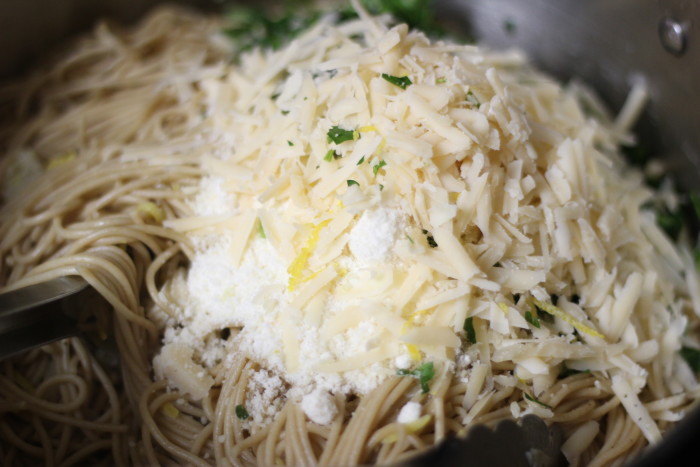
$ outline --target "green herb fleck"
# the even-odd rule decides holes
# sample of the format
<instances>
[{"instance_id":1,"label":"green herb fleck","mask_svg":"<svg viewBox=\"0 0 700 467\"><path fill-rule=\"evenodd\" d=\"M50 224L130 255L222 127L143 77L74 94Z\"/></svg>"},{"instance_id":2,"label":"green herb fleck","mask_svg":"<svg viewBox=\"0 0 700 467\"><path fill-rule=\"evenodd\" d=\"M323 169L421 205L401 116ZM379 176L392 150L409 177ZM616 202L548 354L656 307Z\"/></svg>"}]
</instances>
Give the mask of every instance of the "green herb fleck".
<instances>
[{"instance_id":1,"label":"green herb fleck","mask_svg":"<svg viewBox=\"0 0 700 467\"><path fill-rule=\"evenodd\" d=\"M552 409L552 407L538 400L538 399L531 395L526 392L523 392L525 398L530 401L534 402L545 408Z\"/></svg>"},{"instance_id":2,"label":"green herb fleck","mask_svg":"<svg viewBox=\"0 0 700 467\"><path fill-rule=\"evenodd\" d=\"M387 164L383 159L373 166L373 173L375 177L376 177L380 169L387 165Z\"/></svg>"},{"instance_id":3,"label":"green herb fleck","mask_svg":"<svg viewBox=\"0 0 700 467\"><path fill-rule=\"evenodd\" d=\"M332 161L333 159L337 159L341 157L341 155L331 148L324 156L324 160L328 162Z\"/></svg>"},{"instance_id":4,"label":"green herb fleck","mask_svg":"<svg viewBox=\"0 0 700 467\"><path fill-rule=\"evenodd\" d=\"M695 373L700 372L700 349L693 348L691 347L683 346L680 351L680 354L688 364Z\"/></svg>"},{"instance_id":5,"label":"green herb fleck","mask_svg":"<svg viewBox=\"0 0 700 467\"><path fill-rule=\"evenodd\" d=\"M399 87L402 89L406 89L409 85L413 84L408 76L399 77L391 75L382 72L381 77L390 83Z\"/></svg>"},{"instance_id":6,"label":"green herb fleck","mask_svg":"<svg viewBox=\"0 0 700 467\"><path fill-rule=\"evenodd\" d=\"M365 160L365 156L364 156L357 162L356 166L357 164L358 166L362 164Z\"/></svg>"},{"instance_id":7,"label":"green herb fleck","mask_svg":"<svg viewBox=\"0 0 700 467\"><path fill-rule=\"evenodd\" d=\"M239 404L240 405L236 405L235 410L236 416L241 420L245 420L249 418L249 414L245 408L245 407Z\"/></svg>"},{"instance_id":8,"label":"green herb fleck","mask_svg":"<svg viewBox=\"0 0 700 467\"><path fill-rule=\"evenodd\" d=\"M408 239L411 244L415 244L414 240L412 239L410 235L406 234L406 238Z\"/></svg>"},{"instance_id":9,"label":"green herb fleck","mask_svg":"<svg viewBox=\"0 0 700 467\"><path fill-rule=\"evenodd\" d=\"M674 212L665 207L661 207L656 210L656 220L658 225L673 239L677 239L683 227L683 220L681 212Z\"/></svg>"},{"instance_id":10,"label":"green herb fleck","mask_svg":"<svg viewBox=\"0 0 700 467\"><path fill-rule=\"evenodd\" d=\"M696 193L690 193L689 196L690 201L697 219L700 220L700 194Z\"/></svg>"},{"instance_id":11,"label":"green herb fleck","mask_svg":"<svg viewBox=\"0 0 700 467\"><path fill-rule=\"evenodd\" d=\"M589 369L585 370L577 370L569 368L564 364L563 364L558 375L558 379L563 379L574 375L583 373L590 374L591 372Z\"/></svg>"},{"instance_id":12,"label":"green herb fleck","mask_svg":"<svg viewBox=\"0 0 700 467\"><path fill-rule=\"evenodd\" d=\"M469 91L466 96L466 100L478 109L481 105L478 99L474 94L472 91Z\"/></svg>"},{"instance_id":13,"label":"green herb fleck","mask_svg":"<svg viewBox=\"0 0 700 467\"><path fill-rule=\"evenodd\" d=\"M339 144L343 142L352 140L356 138L356 132L352 130L347 130L340 127L336 125L330 128L327 133L328 142L331 143Z\"/></svg>"},{"instance_id":14,"label":"green herb fleck","mask_svg":"<svg viewBox=\"0 0 700 467\"><path fill-rule=\"evenodd\" d=\"M436 81L437 84L442 84L446 83L446 78L442 77L444 78L438 78Z\"/></svg>"},{"instance_id":15,"label":"green herb fleck","mask_svg":"<svg viewBox=\"0 0 700 467\"><path fill-rule=\"evenodd\" d=\"M529 310L525 312L525 320L532 325L537 328L541 328L541 324L539 319L537 315L532 313Z\"/></svg>"},{"instance_id":16,"label":"green herb fleck","mask_svg":"<svg viewBox=\"0 0 700 467\"><path fill-rule=\"evenodd\" d=\"M258 46L277 49L304 30L316 22L320 15L319 11L300 11L297 5L291 5L295 2L285 3L285 7L274 14L259 8L238 5L226 13L226 28L223 32L235 41L239 51L244 51Z\"/></svg>"},{"instance_id":17,"label":"green herb fleck","mask_svg":"<svg viewBox=\"0 0 700 467\"><path fill-rule=\"evenodd\" d=\"M435 248L439 246L438 245L430 232L424 229L422 231L425 236L426 234L426 239L428 244L431 248Z\"/></svg>"},{"instance_id":18,"label":"green herb fleck","mask_svg":"<svg viewBox=\"0 0 700 467\"><path fill-rule=\"evenodd\" d=\"M429 383L435 375L434 366L432 362L427 362L415 369L414 370L400 369L397 371L397 375L402 376L412 376L418 378L420 383L421 389L422 394L427 394L430 390Z\"/></svg>"},{"instance_id":19,"label":"green herb fleck","mask_svg":"<svg viewBox=\"0 0 700 467\"><path fill-rule=\"evenodd\" d=\"M292 141L288 140L287 142L289 146L294 146L294 143Z\"/></svg>"},{"instance_id":20,"label":"green herb fleck","mask_svg":"<svg viewBox=\"0 0 700 467\"><path fill-rule=\"evenodd\" d=\"M382 190L383 192L384 186L383 184L379 184L379 188L381 192Z\"/></svg>"},{"instance_id":21,"label":"green herb fleck","mask_svg":"<svg viewBox=\"0 0 700 467\"><path fill-rule=\"evenodd\" d=\"M259 218L258 223L258 231L261 238L266 239L266 234L261 220Z\"/></svg>"},{"instance_id":22,"label":"green herb fleck","mask_svg":"<svg viewBox=\"0 0 700 467\"><path fill-rule=\"evenodd\" d=\"M517 28L515 23L512 19L508 19L504 21L503 26L504 30L509 34L511 34L515 33Z\"/></svg>"},{"instance_id":23,"label":"green herb fleck","mask_svg":"<svg viewBox=\"0 0 700 467\"><path fill-rule=\"evenodd\" d=\"M466 334L467 341L471 344L477 344L477 339L476 334L473 323L473 317L469 317L465 319L463 328Z\"/></svg>"},{"instance_id":24,"label":"green herb fleck","mask_svg":"<svg viewBox=\"0 0 700 467\"><path fill-rule=\"evenodd\" d=\"M291 112L288 110L283 110L281 111L282 115L286 115L285 116L289 114Z\"/></svg>"},{"instance_id":25,"label":"green herb fleck","mask_svg":"<svg viewBox=\"0 0 700 467\"><path fill-rule=\"evenodd\" d=\"M353 185L359 186L359 183L357 181L350 179L348 180L347 181L347 186L349 187Z\"/></svg>"}]
</instances>

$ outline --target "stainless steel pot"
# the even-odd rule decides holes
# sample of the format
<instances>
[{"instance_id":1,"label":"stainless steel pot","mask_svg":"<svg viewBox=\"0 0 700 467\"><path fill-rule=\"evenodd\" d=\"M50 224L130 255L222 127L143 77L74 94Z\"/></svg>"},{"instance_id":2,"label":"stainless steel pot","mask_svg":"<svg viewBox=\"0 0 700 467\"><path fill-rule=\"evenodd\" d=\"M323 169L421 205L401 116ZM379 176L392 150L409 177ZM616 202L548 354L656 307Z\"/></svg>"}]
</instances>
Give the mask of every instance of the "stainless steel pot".
<instances>
[{"instance_id":1,"label":"stainless steel pot","mask_svg":"<svg viewBox=\"0 0 700 467\"><path fill-rule=\"evenodd\" d=\"M465 32L484 44L495 47L517 47L526 51L537 66L563 80L576 77L593 86L614 111L620 108L632 84L639 79L644 81L650 94L650 103L636 129L642 143L651 147L653 152L663 156L668 169L684 190L700 190L700 35L700 1L686 0L436 0L436 14L448 28ZM17 75L41 55L52 49L54 44L90 26L97 18L106 17L122 22L131 22L163 0L3 0L0 4L0 79ZM636 461L634 465L644 467L670 462L678 466L685 456L694 457L693 440L700 435L700 412L696 410L677 426L663 442ZM171 0L170 3L188 4L198 8L218 9L224 0ZM426 463L446 462L445 457L427 457ZM462 466L465 459L455 459Z\"/></svg>"}]
</instances>

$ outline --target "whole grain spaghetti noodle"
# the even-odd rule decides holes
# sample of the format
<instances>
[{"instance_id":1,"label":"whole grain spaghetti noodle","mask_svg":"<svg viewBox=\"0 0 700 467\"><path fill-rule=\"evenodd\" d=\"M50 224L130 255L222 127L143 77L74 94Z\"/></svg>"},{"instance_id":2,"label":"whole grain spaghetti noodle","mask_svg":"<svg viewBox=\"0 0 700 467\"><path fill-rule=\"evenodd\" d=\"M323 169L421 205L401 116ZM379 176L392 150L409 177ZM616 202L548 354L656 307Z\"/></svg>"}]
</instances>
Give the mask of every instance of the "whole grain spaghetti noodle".
<instances>
[{"instance_id":1,"label":"whole grain spaghetti noodle","mask_svg":"<svg viewBox=\"0 0 700 467\"><path fill-rule=\"evenodd\" d=\"M637 87L617 120L611 119L592 94L576 84L565 87L530 68L521 55L429 40L422 34L356 7L360 18L338 24L328 15L278 51L254 50L231 62L232 44L221 35L222 21L171 8L155 11L130 31L102 24L45 69L1 91L15 113L3 129L0 279L5 291L64 275L82 275L105 300L83 304L82 325L92 342L70 338L0 363L0 457L5 465L79 463L225 465L344 465L397 462L464 432L471 426L534 413L565 430L564 455L572 465L618 465L658 440L699 398L696 376L678 353L682 346L696 347L700 298L697 275L690 254L667 239L644 204L657 195L619 157L619 145L630 141L629 127L645 98Z\"/></svg>"}]
</instances>

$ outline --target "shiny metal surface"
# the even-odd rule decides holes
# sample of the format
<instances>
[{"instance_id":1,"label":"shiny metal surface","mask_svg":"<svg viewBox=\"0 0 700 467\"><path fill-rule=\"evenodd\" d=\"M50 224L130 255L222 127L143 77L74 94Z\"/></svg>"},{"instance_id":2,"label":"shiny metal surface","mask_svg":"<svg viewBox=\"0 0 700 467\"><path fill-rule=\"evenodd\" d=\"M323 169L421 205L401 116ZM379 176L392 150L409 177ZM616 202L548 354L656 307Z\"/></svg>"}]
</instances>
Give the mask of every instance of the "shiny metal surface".
<instances>
[{"instance_id":1,"label":"shiny metal surface","mask_svg":"<svg viewBox=\"0 0 700 467\"><path fill-rule=\"evenodd\" d=\"M46 282L0 294L0 359L20 353L34 347L68 337L80 335L76 322L62 306L63 302L70 299L79 300L81 295L90 290L89 286L82 278L73 276L59 278Z\"/></svg>"}]
</instances>

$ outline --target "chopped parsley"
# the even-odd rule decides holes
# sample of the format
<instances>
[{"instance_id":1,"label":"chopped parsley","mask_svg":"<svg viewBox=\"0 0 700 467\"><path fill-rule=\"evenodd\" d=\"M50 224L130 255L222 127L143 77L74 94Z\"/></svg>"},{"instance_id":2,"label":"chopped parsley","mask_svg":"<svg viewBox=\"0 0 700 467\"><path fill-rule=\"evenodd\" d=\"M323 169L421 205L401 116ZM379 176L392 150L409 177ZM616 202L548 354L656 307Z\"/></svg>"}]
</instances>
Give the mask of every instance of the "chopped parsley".
<instances>
[{"instance_id":1,"label":"chopped parsley","mask_svg":"<svg viewBox=\"0 0 700 467\"><path fill-rule=\"evenodd\" d=\"M401 369L397 370L397 375L402 376L412 376L418 378L420 383L421 389L422 394L427 394L430 390L429 383L435 375L434 366L432 362L424 363L424 364L413 370Z\"/></svg>"},{"instance_id":2,"label":"chopped parsley","mask_svg":"<svg viewBox=\"0 0 700 467\"><path fill-rule=\"evenodd\" d=\"M288 110L283 110L282 109L281 114L286 116L287 115L291 112Z\"/></svg>"},{"instance_id":3,"label":"chopped parsley","mask_svg":"<svg viewBox=\"0 0 700 467\"><path fill-rule=\"evenodd\" d=\"M515 33L517 28L515 23L512 19L508 19L503 23L503 27L506 33L510 35Z\"/></svg>"},{"instance_id":4,"label":"chopped parsley","mask_svg":"<svg viewBox=\"0 0 700 467\"><path fill-rule=\"evenodd\" d=\"M416 28L432 35L438 35L443 33L442 28L437 24L434 13L433 0L362 0L361 2L372 14L389 13L400 22L406 23L412 28ZM347 19L357 17L356 12L349 7L340 11L341 15Z\"/></svg>"},{"instance_id":5,"label":"chopped parsley","mask_svg":"<svg viewBox=\"0 0 700 467\"><path fill-rule=\"evenodd\" d=\"M236 405L235 410L236 416L241 420L245 420L249 418L249 414L245 408L245 407L239 404L240 405Z\"/></svg>"},{"instance_id":6,"label":"chopped parsley","mask_svg":"<svg viewBox=\"0 0 700 467\"><path fill-rule=\"evenodd\" d=\"M697 219L700 220L700 195L697 193L690 193L689 196L690 201Z\"/></svg>"},{"instance_id":7,"label":"chopped parsley","mask_svg":"<svg viewBox=\"0 0 700 467\"><path fill-rule=\"evenodd\" d=\"M438 78L436 81L437 84L442 84L446 83L446 78L442 77L444 78Z\"/></svg>"},{"instance_id":8,"label":"chopped parsley","mask_svg":"<svg viewBox=\"0 0 700 467\"><path fill-rule=\"evenodd\" d=\"M379 184L379 188L381 192L384 188L384 185L383 184Z\"/></svg>"},{"instance_id":9,"label":"chopped parsley","mask_svg":"<svg viewBox=\"0 0 700 467\"><path fill-rule=\"evenodd\" d=\"M562 364L562 366L558 375L558 379L563 379L574 375L583 373L590 374L591 372L589 369L585 370L577 370L569 368L564 364Z\"/></svg>"},{"instance_id":10,"label":"chopped parsley","mask_svg":"<svg viewBox=\"0 0 700 467\"><path fill-rule=\"evenodd\" d=\"M430 232L424 229L422 231L425 236L426 234L426 239L428 244L431 248L435 248L439 246L438 245Z\"/></svg>"},{"instance_id":11,"label":"chopped parsley","mask_svg":"<svg viewBox=\"0 0 700 467\"><path fill-rule=\"evenodd\" d=\"M672 239L676 240L678 237L683 227L683 219L681 211L672 211L664 206L656 209L656 219L657 223Z\"/></svg>"},{"instance_id":12,"label":"chopped parsley","mask_svg":"<svg viewBox=\"0 0 700 467\"><path fill-rule=\"evenodd\" d=\"M552 409L552 407L538 400L538 399L531 395L526 392L523 392L525 398L530 401L536 403L545 408Z\"/></svg>"},{"instance_id":13,"label":"chopped parsley","mask_svg":"<svg viewBox=\"0 0 700 467\"><path fill-rule=\"evenodd\" d=\"M383 73L382 72L381 76L382 78L392 84L401 88L402 89L406 89L409 85L413 84L408 76L399 77Z\"/></svg>"},{"instance_id":14,"label":"chopped parsley","mask_svg":"<svg viewBox=\"0 0 700 467\"><path fill-rule=\"evenodd\" d=\"M359 183L357 181L350 179L348 180L347 181L347 186L349 187L354 185L359 186Z\"/></svg>"},{"instance_id":15,"label":"chopped parsley","mask_svg":"<svg viewBox=\"0 0 700 467\"><path fill-rule=\"evenodd\" d=\"M691 347L683 346L680 351L680 354L688 364L695 373L700 373L700 349L693 348Z\"/></svg>"},{"instance_id":16,"label":"chopped parsley","mask_svg":"<svg viewBox=\"0 0 700 467\"><path fill-rule=\"evenodd\" d=\"M537 328L541 328L541 324L538 316L537 313L533 314L529 309L525 313L525 320L532 325Z\"/></svg>"},{"instance_id":17,"label":"chopped parsley","mask_svg":"<svg viewBox=\"0 0 700 467\"><path fill-rule=\"evenodd\" d=\"M346 130L337 125L330 128L327 133L327 138L329 143L334 142L332 143L338 144L355 139L356 134L354 130Z\"/></svg>"},{"instance_id":18,"label":"chopped parsley","mask_svg":"<svg viewBox=\"0 0 700 467\"><path fill-rule=\"evenodd\" d=\"M476 334L473 323L473 317L466 318L464 323L463 328L466 333L466 337L468 342L472 344L477 344L477 339Z\"/></svg>"},{"instance_id":19,"label":"chopped parsley","mask_svg":"<svg viewBox=\"0 0 700 467\"><path fill-rule=\"evenodd\" d=\"M380 169L386 166L387 164L383 159L373 166L373 173L375 177L376 177Z\"/></svg>"},{"instance_id":20,"label":"chopped parsley","mask_svg":"<svg viewBox=\"0 0 700 467\"><path fill-rule=\"evenodd\" d=\"M290 146L294 146L294 143L292 141L288 140L287 141L288 145Z\"/></svg>"},{"instance_id":21,"label":"chopped parsley","mask_svg":"<svg viewBox=\"0 0 700 467\"><path fill-rule=\"evenodd\" d=\"M357 162L356 166L357 164L358 166L362 164L365 160L365 156L364 156Z\"/></svg>"},{"instance_id":22,"label":"chopped parsley","mask_svg":"<svg viewBox=\"0 0 700 467\"><path fill-rule=\"evenodd\" d=\"M320 15L319 11L300 10L296 2L284 2L285 7L277 12L265 11L264 9L239 5L231 8L226 14L226 27L223 32L234 41L240 51L244 51L259 46L265 48L278 49L301 32L316 22Z\"/></svg>"},{"instance_id":23,"label":"chopped parsley","mask_svg":"<svg viewBox=\"0 0 700 467\"><path fill-rule=\"evenodd\" d=\"M335 159L337 159L341 157L341 155L331 148L325 155L324 158L325 161L329 162Z\"/></svg>"},{"instance_id":24,"label":"chopped parsley","mask_svg":"<svg viewBox=\"0 0 700 467\"><path fill-rule=\"evenodd\" d=\"M480 103L479 101L472 91L469 91L466 96L466 100L478 109L480 107Z\"/></svg>"}]
</instances>

